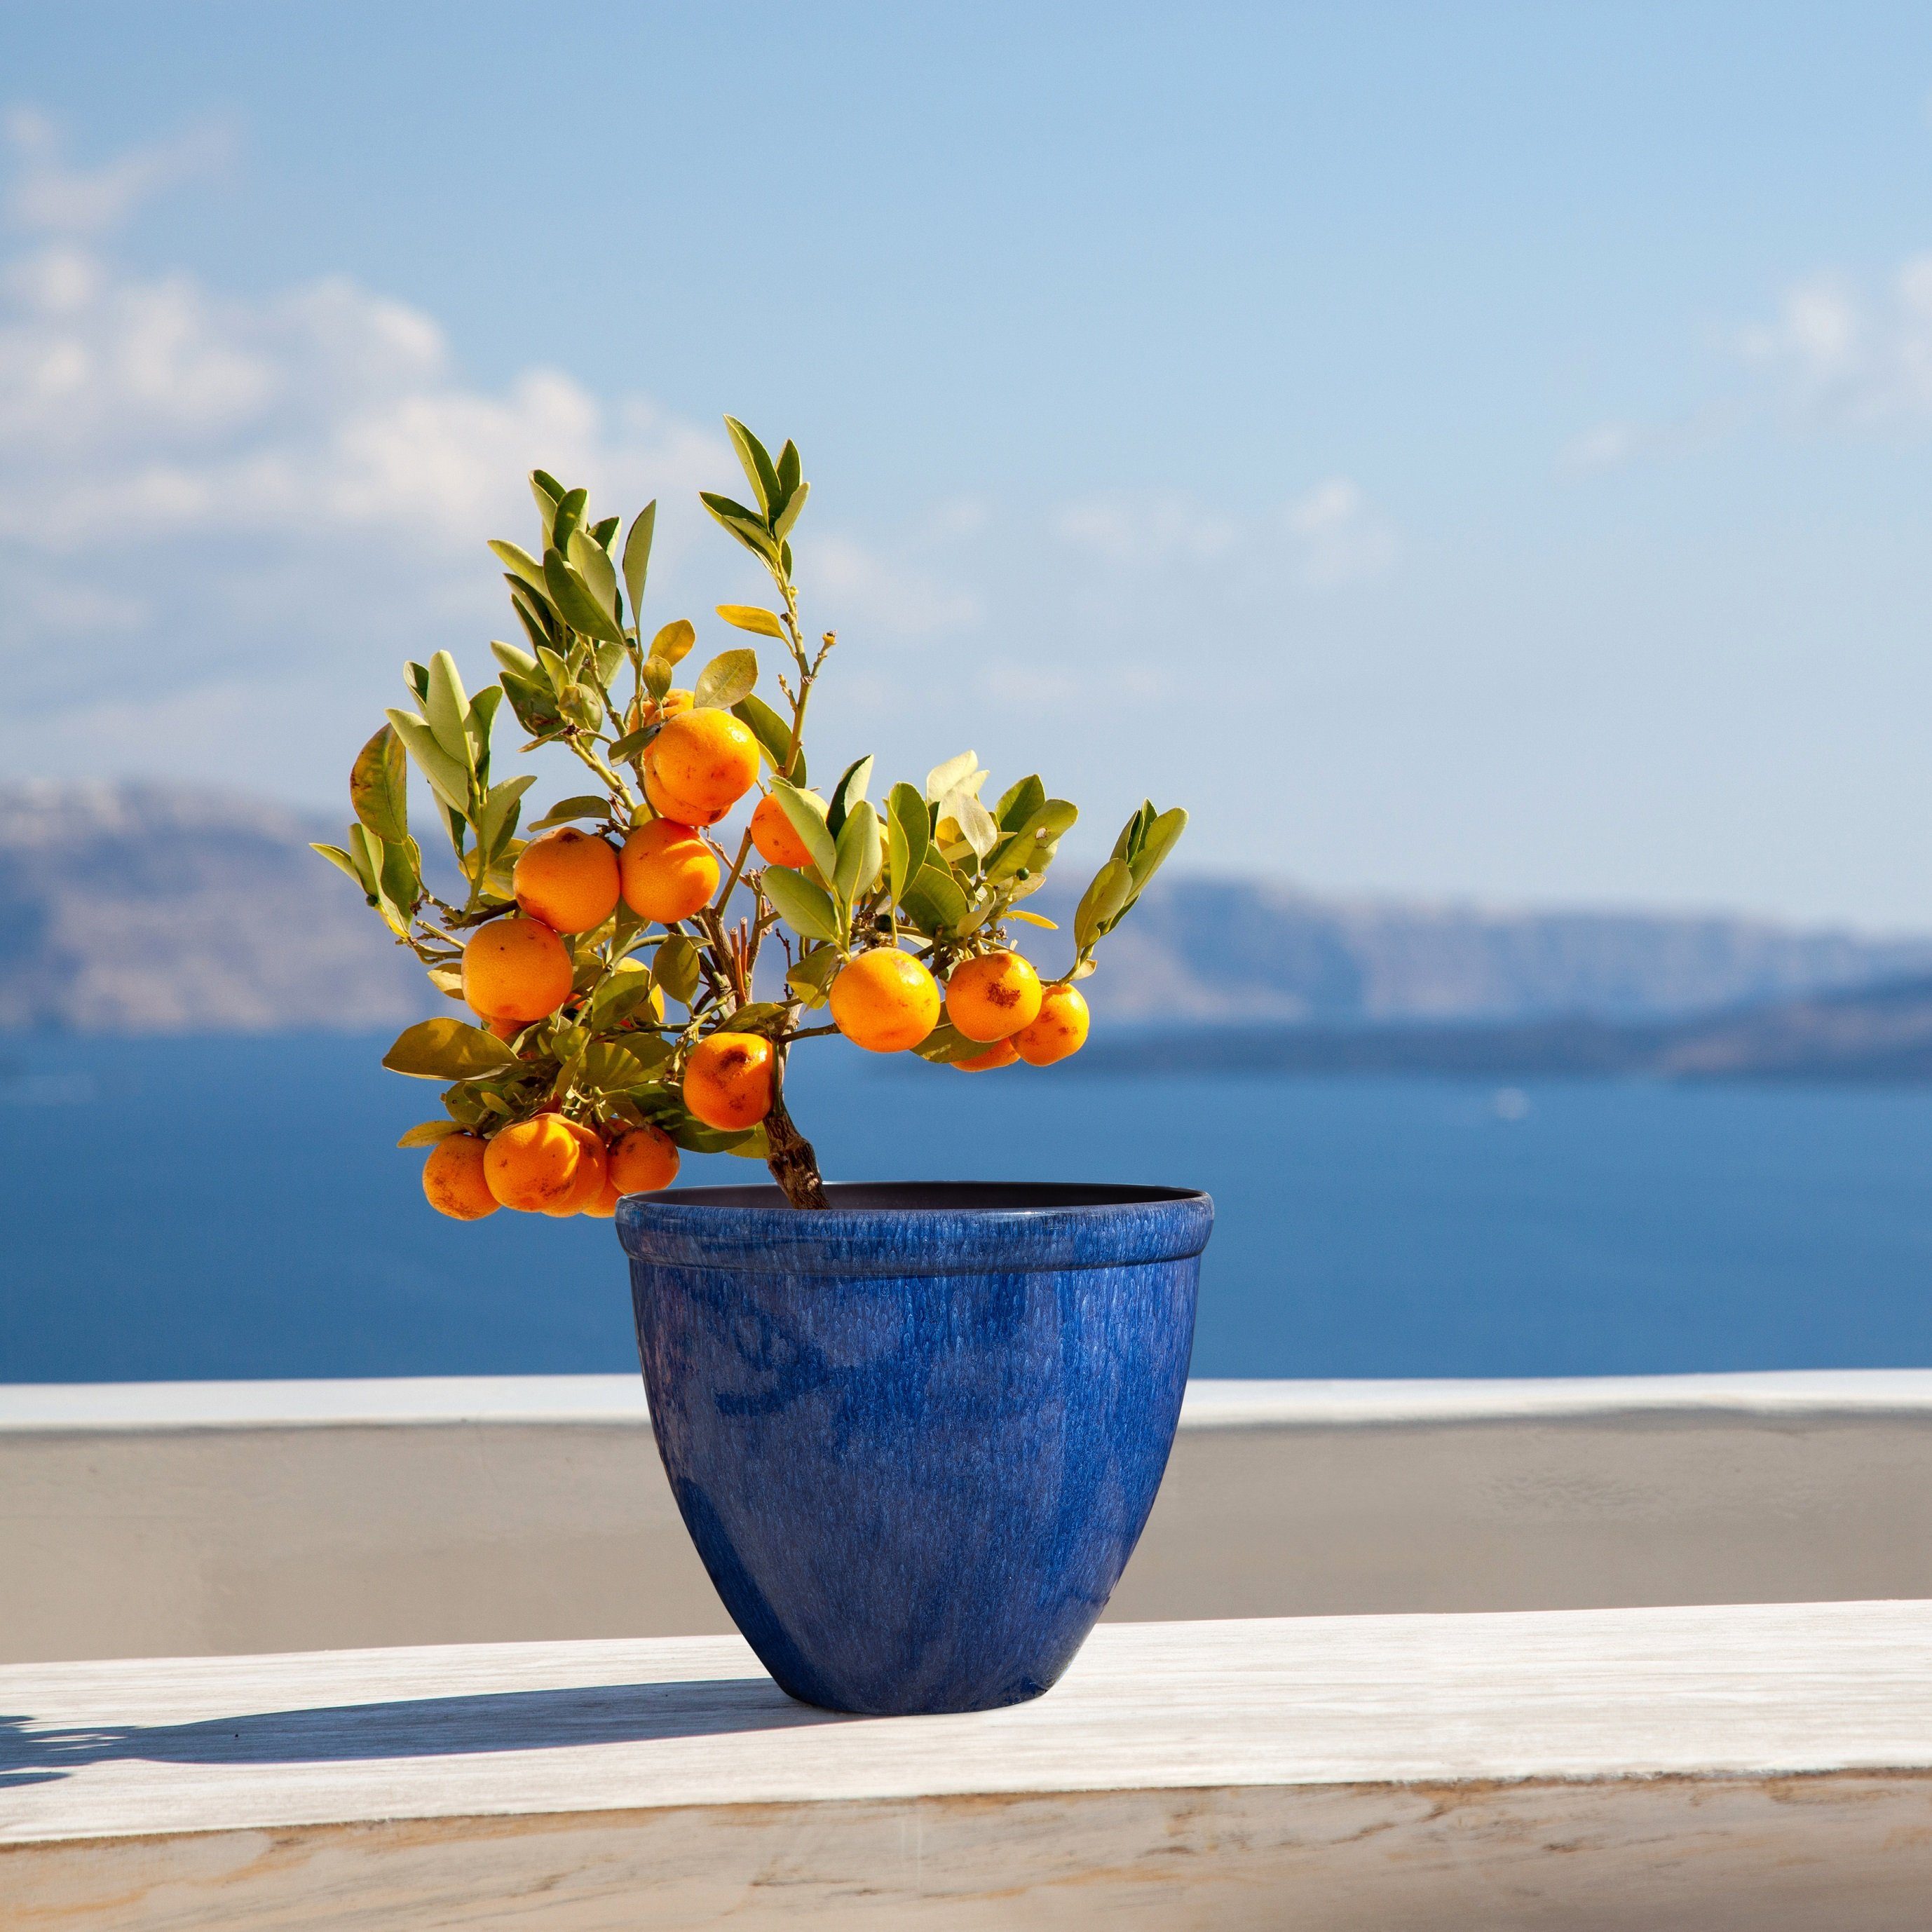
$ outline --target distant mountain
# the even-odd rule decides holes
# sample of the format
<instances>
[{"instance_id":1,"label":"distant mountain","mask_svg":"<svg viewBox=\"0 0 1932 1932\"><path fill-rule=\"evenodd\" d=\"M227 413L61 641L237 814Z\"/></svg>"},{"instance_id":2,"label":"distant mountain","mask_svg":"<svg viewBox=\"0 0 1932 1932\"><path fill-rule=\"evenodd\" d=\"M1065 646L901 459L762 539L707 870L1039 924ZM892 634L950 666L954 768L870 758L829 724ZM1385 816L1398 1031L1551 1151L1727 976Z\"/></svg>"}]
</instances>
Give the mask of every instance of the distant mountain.
<instances>
[{"instance_id":1,"label":"distant mountain","mask_svg":"<svg viewBox=\"0 0 1932 1932\"><path fill-rule=\"evenodd\" d=\"M1932 976L1919 977L1670 1022L1617 1022L1582 1016L1504 1023L1400 1023L1342 1027L1300 1025L1174 1029L1102 1036L1072 1066L1086 1072L1146 1072L1319 1076L1421 1074L1483 1079L1616 1076L1677 1080L1783 1080L1902 1084L1932 1081Z\"/></svg>"},{"instance_id":2,"label":"distant mountain","mask_svg":"<svg viewBox=\"0 0 1932 1932\"><path fill-rule=\"evenodd\" d=\"M272 803L173 787L0 785L0 1029L139 1032L377 1028L402 1024L440 1004L348 884L306 849L310 838L340 837L340 827ZM1159 884L1105 948L1102 970L1086 987L1103 1018L1180 1024L1238 1021L1344 1030L1386 1022L1650 1024L1702 1011L1760 1005L1932 971L1932 938L1874 938L1714 916L1490 911L1473 908L1323 900L1276 885L1184 877ZM1070 894L1046 892L1033 904L1070 920ZM1064 957L1064 937L1041 934L1040 958Z\"/></svg>"},{"instance_id":3,"label":"distant mountain","mask_svg":"<svg viewBox=\"0 0 1932 1932\"><path fill-rule=\"evenodd\" d=\"M352 886L306 848L310 838L340 839L340 829L264 802L154 785L54 787L0 786L0 1029L122 1033L380 1028L418 1018L433 999L414 960L394 946Z\"/></svg>"},{"instance_id":4,"label":"distant mountain","mask_svg":"<svg viewBox=\"0 0 1932 1932\"><path fill-rule=\"evenodd\" d=\"M1157 885L1103 947L1101 971L1085 985L1096 1010L1112 1017L1178 1023L1274 1021L1347 1026L1382 1021L1520 1020L1580 1015L1624 1022L1751 1005L1932 970L1932 938L1868 936L1724 916L1621 912L1498 910L1467 905L1316 898L1282 885L1184 877ZM1070 898L1049 890L1031 903L1070 921Z\"/></svg>"}]
</instances>

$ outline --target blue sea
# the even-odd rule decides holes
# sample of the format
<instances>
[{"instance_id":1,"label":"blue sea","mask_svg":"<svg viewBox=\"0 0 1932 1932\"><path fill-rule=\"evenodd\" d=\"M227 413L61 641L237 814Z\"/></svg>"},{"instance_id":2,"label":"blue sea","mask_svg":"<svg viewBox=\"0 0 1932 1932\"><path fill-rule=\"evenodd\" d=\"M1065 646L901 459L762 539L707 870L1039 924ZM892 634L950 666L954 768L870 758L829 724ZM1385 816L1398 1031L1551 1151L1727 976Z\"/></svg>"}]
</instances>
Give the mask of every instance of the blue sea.
<instances>
[{"instance_id":1,"label":"blue sea","mask_svg":"<svg viewBox=\"0 0 1932 1932\"><path fill-rule=\"evenodd\" d=\"M794 1072L793 1103L832 1178L1019 1178L1137 1180L1201 1186L1216 1197L1217 1227L1204 1263L1195 1372L1217 1377L1514 1376L1932 1364L1932 1093L1565 1082L1508 1088L1424 1080L1135 1077L1064 1069L968 1077L905 1060L877 1061L832 1042ZM297 1036L197 1040L13 1040L0 1046L0 1382L620 1371L634 1366L624 1264L610 1224L499 1216L461 1226L430 1212L398 1132L436 1111L436 1087L382 1072L379 1040ZM728 1157L686 1160L688 1180L758 1180L762 1167Z\"/></svg>"}]
</instances>

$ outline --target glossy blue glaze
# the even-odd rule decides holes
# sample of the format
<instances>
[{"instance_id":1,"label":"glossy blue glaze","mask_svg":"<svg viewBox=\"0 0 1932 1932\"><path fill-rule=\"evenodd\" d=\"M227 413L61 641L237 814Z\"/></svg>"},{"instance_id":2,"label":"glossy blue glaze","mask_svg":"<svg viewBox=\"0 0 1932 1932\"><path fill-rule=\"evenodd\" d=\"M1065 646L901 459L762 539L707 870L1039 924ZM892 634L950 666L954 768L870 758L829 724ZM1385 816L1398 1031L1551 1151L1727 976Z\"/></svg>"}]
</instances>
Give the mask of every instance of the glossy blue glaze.
<instances>
[{"instance_id":1,"label":"glossy blue glaze","mask_svg":"<svg viewBox=\"0 0 1932 1932\"><path fill-rule=\"evenodd\" d=\"M1036 1696L1056 1682L1104 1607L1144 1525L1172 1446L1191 1350L1198 1261L1212 1224L1209 1198L1178 1190L960 1184L832 1186L829 1212L793 1210L772 1188L701 1188L626 1198L616 1225L630 1260L640 1350L659 1449L685 1521L728 1610L775 1678L794 1698L834 1710L886 1715L987 1708Z\"/></svg>"}]
</instances>

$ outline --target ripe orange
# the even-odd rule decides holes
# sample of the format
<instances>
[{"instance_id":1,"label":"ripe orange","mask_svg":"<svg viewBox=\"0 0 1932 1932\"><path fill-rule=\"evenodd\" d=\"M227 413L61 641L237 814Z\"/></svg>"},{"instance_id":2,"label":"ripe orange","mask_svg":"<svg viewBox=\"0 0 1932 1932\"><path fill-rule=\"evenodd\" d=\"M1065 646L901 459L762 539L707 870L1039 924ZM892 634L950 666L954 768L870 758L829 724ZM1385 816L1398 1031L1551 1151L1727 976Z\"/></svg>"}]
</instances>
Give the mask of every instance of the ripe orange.
<instances>
[{"instance_id":1,"label":"ripe orange","mask_svg":"<svg viewBox=\"0 0 1932 1932\"><path fill-rule=\"evenodd\" d=\"M768 862L800 870L810 863L809 852L776 797L768 795L762 798L752 814L749 827L754 844L760 856Z\"/></svg>"},{"instance_id":2,"label":"ripe orange","mask_svg":"<svg viewBox=\"0 0 1932 1932\"><path fill-rule=\"evenodd\" d=\"M720 882L718 860L689 825L662 818L637 827L627 838L620 861L622 896L626 904L640 916L668 925L692 915L707 904Z\"/></svg>"},{"instance_id":3,"label":"ripe orange","mask_svg":"<svg viewBox=\"0 0 1932 1932\"><path fill-rule=\"evenodd\" d=\"M969 1040L988 1043L1012 1036L1032 1023L1039 1013L1042 997L1040 983L1033 967L1022 956L1010 952L995 952L969 958L955 968L948 982L945 1001L947 1016L956 1030Z\"/></svg>"},{"instance_id":4,"label":"ripe orange","mask_svg":"<svg viewBox=\"0 0 1932 1932\"><path fill-rule=\"evenodd\" d=\"M1088 1037L1090 1013L1084 997L1072 985L1056 983L1046 988L1037 1018L1012 1038L1019 1056L1030 1066L1043 1066L1069 1057L1079 1051Z\"/></svg>"},{"instance_id":5,"label":"ripe orange","mask_svg":"<svg viewBox=\"0 0 1932 1932\"><path fill-rule=\"evenodd\" d=\"M609 1159L609 1178L619 1194L653 1192L670 1186L676 1179L680 1162L680 1150L669 1136L657 1128L646 1124L623 1134L611 1150Z\"/></svg>"},{"instance_id":6,"label":"ripe orange","mask_svg":"<svg viewBox=\"0 0 1932 1932\"><path fill-rule=\"evenodd\" d=\"M614 1218L620 1192L607 1175L602 1188L596 1198L583 1208L580 1212L591 1217L609 1220Z\"/></svg>"},{"instance_id":7,"label":"ripe orange","mask_svg":"<svg viewBox=\"0 0 1932 1932\"><path fill-rule=\"evenodd\" d=\"M690 826L708 826L724 817L729 806L712 809L699 802L677 795L662 783L652 766L646 764L644 785L646 798L654 812L663 818Z\"/></svg>"},{"instance_id":8,"label":"ripe orange","mask_svg":"<svg viewBox=\"0 0 1932 1932\"><path fill-rule=\"evenodd\" d=\"M652 782L666 799L692 806L698 815L689 817L658 807L686 824L711 824L723 816L755 782L760 764L757 740L749 729L729 712L706 706L670 718L644 753L648 789Z\"/></svg>"},{"instance_id":9,"label":"ripe orange","mask_svg":"<svg viewBox=\"0 0 1932 1932\"><path fill-rule=\"evenodd\" d=\"M559 1218L588 1210L603 1190L608 1176L608 1158L603 1140L593 1128L585 1124L566 1119L562 1124L578 1140L580 1157L572 1189L562 1201L545 1209L544 1212Z\"/></svg>"},{"instance_id":10,"label":"ripe orange","mask_svg":"<svg viewBox=\"0 0 1932 1932\"><path fill-rule=\"evenodd\" d=\"M518 857L514 870L514 892L520 910L562 934L592 930L608 918L618 904L619 878L616 854L604 838L566 826L544 834L530 843Z\"/></svg>"},{"instance_id":11,"label":"ripe orange","mask_svg":"<svg viewBox=\"0 0 1932 1932\"><path fill-rule=\"evenodd\" d=\"M573 1125L556 1113L548 1113L501 1128L488 1144L484 1170L490 1192L501 1204L525 1212L548 1212L572 1196L586 1155Z\"/></svg>"},{"instance_id":12,"label":"ripe orange","mask_svg":"<svg viewBox=\"0 0 1932 1932\"><path fill-rule=\"evenodd\" d=\"M774 1053L770 1041L760 1035L720 1031L700 1040L691 1052L683 1078L682 1094L686 1108L698 1120L721 1130L743 1130L757 1125L770 1111L773 1099Z\"/></svg>"},{"instance_id":13,"label":"ripe orange","mask_svg":"<svg viewBox=\"0 0 1932 1932\"><path fill-rule=\"evenodd\" d=\"M430 1204L442 1214L462 1220L475 1220L495 1212L500 1204L489 1189L484 1171L487 1144L480 1137L466 1132L449 1135L434 1146L424 1163L422 1180L424 1193Z\"/></svg>"},{"instance_id":14,"label":"ripe orange","mask_svg":"<svg viewBox=\"0 0 1932 1932\"><path fill-rule=\"evenodd\" d=\"M464 948L463 965L464 993L468 1004L484 1019L529 1022L544 1017L562 1005L572 991L573 968L569 952L554 928L529 916L512 914L478 927Z\"/></svg>"},{"instance_id":15,"label":"ripe orange","mask_svg":"<svg viewBox=\"0 0 1932 1932\"><path fill-rule=\"evenodd\" d=\"M974 1072L998 1070L1014 1064L1019 1057L1018 1050L1010 1039L994 1042L978 1054L951 1063L956 1070Z\"/></svg>"},{"instance_id":16,"label":"ripe orange","mask_svg":"<svg viewBox=\"0 0 1932 1932\"><path fill-rule=\"evenodd\" d=\"M894 948L879 947L858 955L842 968L832 983L829 999L833 1018L842 1034L864 1049L881 1053L899 1052L916 1046L930 1034L940 1015L941 997L936 981L922 962Z\"/></svg>"}]
</instances>

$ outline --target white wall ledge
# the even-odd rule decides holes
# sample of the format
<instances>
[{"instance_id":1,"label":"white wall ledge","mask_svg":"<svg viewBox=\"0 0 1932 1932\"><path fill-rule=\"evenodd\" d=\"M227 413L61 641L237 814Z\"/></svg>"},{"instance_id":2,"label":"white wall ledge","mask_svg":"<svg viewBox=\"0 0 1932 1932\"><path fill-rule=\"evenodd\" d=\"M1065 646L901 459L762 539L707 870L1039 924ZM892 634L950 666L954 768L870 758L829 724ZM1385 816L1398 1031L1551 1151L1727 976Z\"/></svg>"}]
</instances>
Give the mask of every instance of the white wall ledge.
<instances>
[{"instance_id":1,"label":"white wall ledge","mask_svg":"<svg viewBox=\"0 0 1932 1932\"><path fill-rule=\"evenodd\" d=\"M1068 1928L1120 1922L1240 1932L1298 1924L1760 1932L1880 1930L1919 1922L1932 1887L1932 1603L1891 1603L1162 1624L1102 1628L1055 1690L1033 1703L971 1716L844 1720L788 1702L735 1638L468 1647L0 1668L0 1890L28 1923L71 1928L484 1926L539 1915L548 1932L692 1927Z\"/></svg>"},{"instance_id":2,"label":"white wall ledge","mask_svg":"<svg viewBox=\"0 0 1932 1932\"><path fill-rule=\"evenodd\" d=\"M1190 1382L1181 1419L1183 1429L1308 1428L1597 1418L1647 1414L1808 1418L1932 1416L1932 1370L1833 1370L1699 1375L1533 1379L1328 1381L1197 1379ZM634 1374L577 1376L319 1379L0 1385L0 1432L186 1430L500 1424L612 1426L648 1422L642 1379Z\"/></svg>"}]
</instances>

